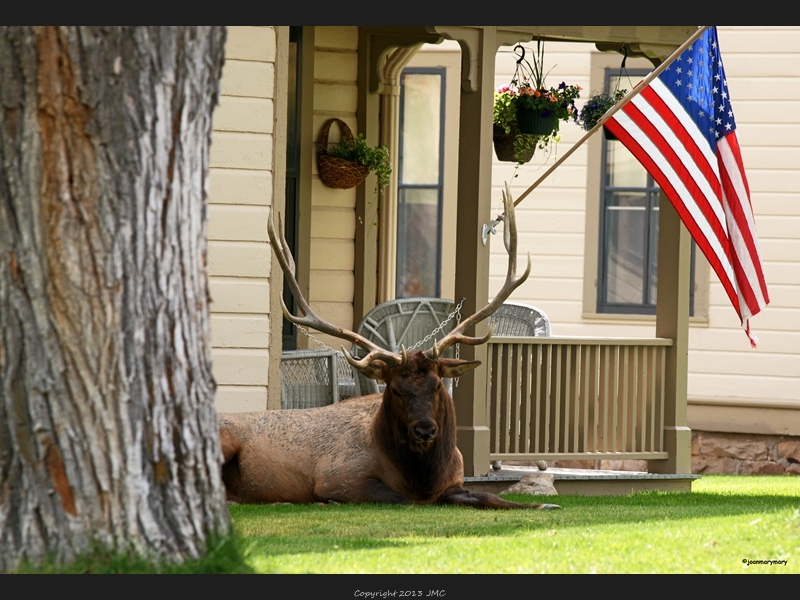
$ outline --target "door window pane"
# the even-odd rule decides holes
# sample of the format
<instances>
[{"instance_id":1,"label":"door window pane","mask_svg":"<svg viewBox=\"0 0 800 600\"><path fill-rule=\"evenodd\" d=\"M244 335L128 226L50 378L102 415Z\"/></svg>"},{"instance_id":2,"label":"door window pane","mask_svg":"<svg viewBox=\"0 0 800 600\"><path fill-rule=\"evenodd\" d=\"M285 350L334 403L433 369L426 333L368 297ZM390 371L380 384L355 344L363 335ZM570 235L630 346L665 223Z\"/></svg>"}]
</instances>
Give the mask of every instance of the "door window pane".
<instances>
[{"instance_id":1,"label":"door window pane","mask_svg":"<svg viewBox=\"0 0 800 600\"><path fill-rule=\"evenodd\" d=\"M444 69L406 69L401 78L399 165L398 188L398 230L396 294L398 298L420 296L438 297L440 293L441 241L442 173L444 75Z\"/></svg>"},{"instance_id":2,"label":"door window pane","mask_svg":"<svg viewBox=\"0 0 800 600\"><path fill-rule=\"evenodd\" d=\"M438 258L439 236L439 210L438 193L436 189L423 189L408 188L400 190L398 245L397 297L438 296L439 262Z\"/></svg>"},{"instance_id":3,"label":"door window pane","mask_svg":"<svg viewBox=\"0 0 800 600\"><path fill-rule=\"evenodd\" d=\"M409 72L402 75L402 110L403 118L401 138L402 154L402 162L400 176L403 184L430 184L435 185L439 184L440 156L442 77L439 73L421 73Z\"/></svg>"}]
</instances>

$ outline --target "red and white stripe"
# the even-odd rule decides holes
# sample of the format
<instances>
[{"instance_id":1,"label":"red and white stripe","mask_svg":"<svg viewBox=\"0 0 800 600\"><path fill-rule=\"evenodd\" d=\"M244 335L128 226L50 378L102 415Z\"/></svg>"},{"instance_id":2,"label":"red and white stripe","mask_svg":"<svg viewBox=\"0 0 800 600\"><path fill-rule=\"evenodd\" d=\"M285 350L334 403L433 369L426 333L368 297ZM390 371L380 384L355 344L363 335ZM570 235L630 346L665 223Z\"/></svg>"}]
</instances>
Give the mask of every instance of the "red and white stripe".
<instances>
[{"instance_id":1,"label":"red and white stripe","mask_svg":"<svg viewBox=\"0 0 800 600\"><path fill-rule=\"evenodd\" d=\"M718 141L716 155L694 121L660 79L656 78L643 90L609 119L605 124L645 167L670 200L695 241L717 274L754 347L758 340L750 333L748 320L768 303L769 299L758 249L757 237L747 182L735 130Z\"/></svg>"}]
</instances>

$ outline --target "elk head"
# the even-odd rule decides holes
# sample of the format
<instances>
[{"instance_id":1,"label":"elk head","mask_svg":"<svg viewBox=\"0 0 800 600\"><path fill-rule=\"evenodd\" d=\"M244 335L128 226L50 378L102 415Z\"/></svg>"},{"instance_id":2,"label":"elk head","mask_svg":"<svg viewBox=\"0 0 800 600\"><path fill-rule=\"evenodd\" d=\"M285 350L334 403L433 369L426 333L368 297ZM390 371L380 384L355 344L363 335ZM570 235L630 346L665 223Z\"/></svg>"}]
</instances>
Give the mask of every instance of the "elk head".
<instances>
[{"instance_id":1,"label":"elk head","mask_svg":"<svg viewBox=\"0 0 800 600\"><path fill-rule=\"evenodd\" d=\"M437 343L425 351L408 351L393 352L380 347L360 334L325 321L315 314L303 296L295 277L295 264L279 222L280 234L276 232L271 211L268 223L269 237L286 279L303 317L292 315L282 301L283 313L291 323L311 328L355 344L366 351L367 355L358 361L342 348L349 363L367 378L383 380L387 384L384 394L384 405L396 408L409 430L409 435L421 448L437 437L437 403L445 402L451 411L452 400L442 385L441 378L456 378L478 367L480 361L468 361L443 357L442 353L457 343L476 345L485 343L491 337L492 329L482 338L464 335L466 330L492 315L519 285L523 283L529 274L531 266L529 255L526 272L521 276L516 278L516 261L517 237L514 206L507 183L503 196L505 208L504 243L509 256L506 281L497 296L482 309L465 319Z\"/></svg>"},{"instance_id":2,"label":"elk head","mask_svg":"<svg viewBox=\"0 0 800 600\"><path fill-rule=\"evenodd\" d=\"M402 351L406 361L395 365L387 365L379 360L373 360L367 368L372 370L371 375L385 382L386 386L383 396L382 419L386 438L391 438L406 446L413 452L426 452L433 442L444 434L455 435L455 415L452 400L441 379L459 377L476 368L481 362L442 357L437 360L430 358L423 351Z\"/></svg>"}]
</instances>

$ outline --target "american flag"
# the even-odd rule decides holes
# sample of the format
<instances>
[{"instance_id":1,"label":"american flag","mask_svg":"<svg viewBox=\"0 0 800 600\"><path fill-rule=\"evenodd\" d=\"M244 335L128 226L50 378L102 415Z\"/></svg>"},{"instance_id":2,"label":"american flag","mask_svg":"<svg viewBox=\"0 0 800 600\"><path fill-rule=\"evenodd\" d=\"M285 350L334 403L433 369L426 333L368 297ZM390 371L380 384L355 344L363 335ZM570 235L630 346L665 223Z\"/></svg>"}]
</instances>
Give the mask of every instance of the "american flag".
<instances>
[{"instance_id":1,"label":"american flag","mask_svg":"<svg viewBox=\"0 0 800 600\"><path fill-rule=\"evenodd\" d=\"M758 248L758 243L749 190L742 159L715 27L710 27L643 90L615 113L605 124L645 167L670 200L695 241L718 276L753 346L757 345L757 338L750 332L749 319L770 302Z\"/></svg>"}]
</instances>

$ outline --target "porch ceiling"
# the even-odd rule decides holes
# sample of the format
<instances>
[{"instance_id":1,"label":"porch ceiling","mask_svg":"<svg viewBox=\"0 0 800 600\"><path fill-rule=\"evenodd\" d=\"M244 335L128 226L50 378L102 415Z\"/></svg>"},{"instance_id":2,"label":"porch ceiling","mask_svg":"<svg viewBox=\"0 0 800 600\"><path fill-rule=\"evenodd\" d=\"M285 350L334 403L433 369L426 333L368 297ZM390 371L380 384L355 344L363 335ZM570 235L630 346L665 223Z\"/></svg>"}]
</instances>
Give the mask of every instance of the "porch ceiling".
<instances>
[{"instance_id":1,"label":"porch ceiling","mask_svg":"<svg viewBox=\"0 0 800 600\"><path fill-rule=\"evenodd\" d=\"M375 34L396 38L399 43L409 43L413 38L418 42L436 43L442 39L452 39L451 33L458 30L477 30L491 27L504 37L509 36L517 36L529 39L540 38L544 40L615 44L645 44L666 45L674 48L681 45L699 26L515 26L369 26L364 28Z\"/></svg>"},{"instance_id":2,"label":"porch ceiling","mask_svg":"<svg viewBox=\"0 0 800 600\"><path fill-rule=\"evenodd\" d=\"M465 86L476 92L474 66L480 46L481 30L494 29L498 45L507 45L539 39L547 41L562 41L594 43L599 51L621 51L623 46L627 47L629 56L643 56L657 63L667 57L695 31L698 26L516 26L393 26L361 27L370 37L370 60L371 64L370 91L374 93L379 92L383 83L380 76L381 67L391 49L399 47L410 47L426 43L438 44L445 39L457 40L469 56L465 56Z\"/></svg>"},{"instance_id":3,"label":"porch ceiling","mask_svg":"<svg viewBox=\"0 0 800 600\"><path fill-rule=\"evenodd\" d=\"M540 37L546 40L554 40L599 43L638 44L661 44L677 47L687 39L699 26L497 26L498 33L504 32L529 35L531 39Z\"/></svg>"},{"instance_id":4,"label":"porch ceiling","mask_svg":"<svg viewBox=\"0 0 800 600\"><path fill-rule=\"evenodd\" d=\"M696 31L698 26L497 26L498 35L503 37L519 35L530 36L526 41L535 39L594 43L600 51L619 51L624 45L628 48L630 56L643 56L650 59L664 59Z\"/></svg>"}]
</instances>

